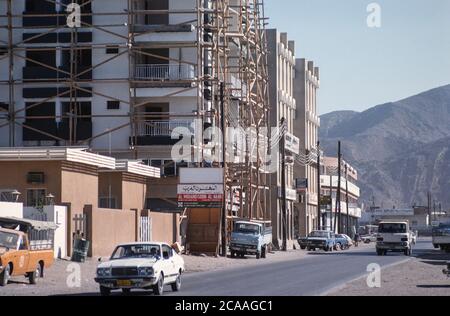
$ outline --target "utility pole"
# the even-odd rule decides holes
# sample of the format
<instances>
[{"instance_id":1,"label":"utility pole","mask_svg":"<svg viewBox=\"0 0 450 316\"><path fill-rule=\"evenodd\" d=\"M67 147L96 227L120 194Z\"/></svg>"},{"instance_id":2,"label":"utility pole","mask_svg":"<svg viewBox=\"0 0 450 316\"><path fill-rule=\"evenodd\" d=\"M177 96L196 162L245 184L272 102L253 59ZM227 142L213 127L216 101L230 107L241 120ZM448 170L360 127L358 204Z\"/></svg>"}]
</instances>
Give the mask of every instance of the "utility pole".
<instances>
[{"instance_id":1,"label":"utility pole","mask_svg":"<svg viewBox=\"0 0 450 316\"><path fill-rule=\"evenodd\" d=\"M282 249L283 251L287 251L287 216L287 211L286 206L287 208L286 185L286 163L285 159L286 155L285 141L285 137L284 132L280 140L281 144L280 148L281 154L281 171L282 199L282 224L283 231L282 236L283 234ZM280 122L282 129L285 123L285 119L284 116Z\"/></svg>"},{"instance_id":2,"label":"utility pole","mask_svg":"<svg viewBox=\"0 0 450 316\"><path fill-rule=\"evenodd\" d=\"M222 81L220 84L220 102L222 139L222 161L224 173L223 179L224 187L224 196L222 209L221 220L221 255L226 258L227 255L227 214L226 191L226 174L227 176L226 169L226 148L225 144L226 132L226 126L224 104L224 84Z\"/></svg>"},{"instance_id":3,"label":"utility pole","mask_svg":"<svg viewBox=\"0 0 450 316\"><path fill-rule=\"evenodd\" d=\"M320 141L318 141L317 144L317 200L318 198L317 205L317 211L318 225L317 229L320 230L322 229L321 218L321 178L320 180L321 174L320 170L321 166L320 161L321 157L320 152Z\"/></svg>"},{"instance_id":4,"label":"utility pole","mask_svg":"<svg viewBox=\"0 0 450 316\"><path fill-rule=\"evenodd\" d=\"M429 225L431 225L431 219L432 221L431 214L431 193L432 192L428 191L427 196L427 203L428 213L429 221Z\"/></svg>"},{"instance_id":5,"label":"utility pole","mask_svg":"<svg viewBox=\"0 0 450 316\"><path fill-rule=\"evenodd\" d=\"M335 232L335 228L333 224L333 208L332 201L333 195L332 178L333 176L331 171L330 173L330 192L330 223L331 229L334 233Z\"/></svg>"},{"instance_id":6,"label":"utility pole","mask_svg":"<svg viewBox=\"0 0 450 316\"><path fill-rule=\"evenodd\" d=\"M346 186L346 211L347 215L346 222L346 232L347 236L350 236L349 217L349 206L348 189L348 166L349 165L345 164L345 168Z\"/></svg>"},{"instance_id":7,"label":"utility pole","mask_svg":"<svg viewBox=\"0 0 450 316\"><path fill-rule=\"evenodd\" d=\"M338 182L337 193L338 213L338 233L341 234L342 225L341 212L341 164L342 160L341 149L341 141L339 141L338 144Z\"/></svg>"}]
</instances>

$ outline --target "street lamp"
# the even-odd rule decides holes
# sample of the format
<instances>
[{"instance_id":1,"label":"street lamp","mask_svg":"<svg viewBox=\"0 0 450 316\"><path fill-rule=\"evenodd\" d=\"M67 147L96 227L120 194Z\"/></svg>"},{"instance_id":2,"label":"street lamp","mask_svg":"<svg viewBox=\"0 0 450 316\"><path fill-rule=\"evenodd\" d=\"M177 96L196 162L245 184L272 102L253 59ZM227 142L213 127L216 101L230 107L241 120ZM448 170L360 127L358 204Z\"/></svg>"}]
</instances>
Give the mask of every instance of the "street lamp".
<instances>
[{"instance_id":1,"label":"street lamp","mask_svg":"<svg viewBox=\"0 0 450 316\"><path fill-rule=\"evenodd\" d=\"M18 190L15 190L12 192L11 193L13 200L13 202L18 202L18 200L21 194Z\"/></svg>"},{"instance_id":2,"label":"street lamp","mask_svg":"<svg viewBox=\"0 0 450 316\"><path fill-rule=\"evenodd\" d=\"M55 196L53 194L49 193L46 197L46 201L47 203L45 204L50 205L54 205Z\"/></svg>"}]
</instances>

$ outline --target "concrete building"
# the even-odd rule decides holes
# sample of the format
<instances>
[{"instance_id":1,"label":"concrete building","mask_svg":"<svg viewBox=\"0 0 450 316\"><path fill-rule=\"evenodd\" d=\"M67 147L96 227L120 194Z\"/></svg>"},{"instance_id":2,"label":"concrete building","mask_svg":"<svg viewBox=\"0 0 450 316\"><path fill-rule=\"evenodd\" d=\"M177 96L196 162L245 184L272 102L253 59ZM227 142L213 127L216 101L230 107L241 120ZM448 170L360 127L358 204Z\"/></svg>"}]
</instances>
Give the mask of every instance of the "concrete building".
<instances>
[{"instance_id":1,"label":"concrete building","mask_svg":"<svg viewBox=\"0 0 450 316\"><path fill-rule=\"evenodd\" d=\"M357 184L358 178L358 174L357 170L345 161L342 160L340 190L340 212L339 214L338 191L339 186L338 167L338 159L333 157L324 157L321 173L321 186L322 204L321 202L324 229L338 231L340 216L341 227L340 232L347 233L352 236L358 227L362 213L359 201L360 193L360 189Z\"/></svg>"},{"instance_id":2,"label":"concrete building","mask_svg":"<svg viewBox=\"0 0 450 316\"><path fill-rule=\"evenodd\" d=\"M281 33L274 29L266 30L269 53L268 63L269 67L270 104L271 106L271 127L280 127L282 118L285 121L286 133L285 141L286 145L286 156L294 156L298 154L299 141L294 135L294 119L296 115L296 102L294 98L294 78L295 56L295 45L294 41L288 41L288 33ZM284 171L280 160L278 161L276 173L272 173L271 188L273 239L274 246L281 248L284 236L282 235L286 229L287 243L287 247L292 248L295 237L294 230L294 204L297 199L297 194L294 188L294 168L293 164L288 163ZM286 179L286 212L284 221L282 194L282 172L285 171Z\"/></svg>"},{"instance_id":3,"label":"concrete building","mask_svg":"<svg viewBox=\"0 0 450 316\"><path fill-rule=\"evenodd\" d=\"M135 161L117 160L113 158L91 153L82 148L46 147L32 148L0 148L0 202L21 202L24 206L23 217L35 209L44 208L49 205L65 206L67 210L65 223L67 230L67 254L71 254L73 240L77 237L83 237L91 242L91 248L89 252L91 256L108 256L118 242L148 241L152 239L168 242L179 241L179 215L168 212L150 212L145 207L145 197L150 189L147 185L147 179L160 177L160 170Z\"/></svg>"},{"instance_id":4,"label":"concrete building","mask_svg":"<svg viewBox=\"0 0 450 316\"><path fill-rule=\"evenodd\" d=\"M378 225L379 222L383 220L405 220L409 221L410 226L413 231L417 231L421 234L429 234L431 231L431 226L433 221L436 220L446 222L447 217L443 216L434 216L434 214L428 212L428 207L415 207L413 208L395 208L391 209L377 208L372 208L366 209L363 213L360 221L361 225Z\"/></svg>"},{"instance_id":5,"label":"concrete building","mask_svg":"<svg viewBox=\"0 0 450 316\"><path fill-rule=\"evenodd\" d=\"M156 182L158 190L146 192L146 208L177 212L186 211L178 206L176 187L180 167L223 167L219 150L211 146L216 140L205 130L222 126L245 129L268 126L268 111L265 27L261 0L62 0L58 1L36 0L1 0L0 5L0 104L0 147L87 146L94 152L120 159L142 160L149 166L160 168L162 178ZM268 188L267 178L255 153L243 150L247 156L240 160L227 156L225 196L238 196L246 201L229 201L230 205L239 204L239 210L226 209L229 215L266 220ZM67 12L68 4L80 4L80 24ZM173 159L173 145L180 142L189 148L183 152L181 159ZM101 201L107 206L125 204L116 193L115 200L105 199L105 192L100 192L103 196ZM207 155L214 156L211 162L205 162ZM149 185L156 184L149 179ZM181 128L183 132L173 132Z\"/></svg>"},{"instance_id":6,"label":"concrete building","mask_svg":"<svg viewBox=\"0 0 450 316\"><path fill-rule=\"evenodd\" d=\"M301 156L305 158L301 161L295 161L294 176L299 186L300 196L298 203L295 204L295 230L297 235L304 236L313 230L318 228L318 185L317 160L317 149L318 133L320 126L320 120L318 113L317 93L320 83L319 68L314 66L314 62L303 59L297 59L295 67L294 95L297 102L297 108L294 120L294 135L299 137Z\"/></svg>"}]
</instances>

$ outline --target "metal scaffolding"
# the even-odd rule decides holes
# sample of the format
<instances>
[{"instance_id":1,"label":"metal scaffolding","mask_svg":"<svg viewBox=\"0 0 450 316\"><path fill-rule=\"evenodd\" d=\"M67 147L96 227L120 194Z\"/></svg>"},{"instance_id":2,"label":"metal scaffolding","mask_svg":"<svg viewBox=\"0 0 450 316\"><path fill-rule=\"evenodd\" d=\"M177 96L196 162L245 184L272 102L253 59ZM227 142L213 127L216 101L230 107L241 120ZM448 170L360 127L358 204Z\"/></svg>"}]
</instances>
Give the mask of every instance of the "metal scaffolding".
<instances>
[{"instance_id":1,"label":"metal scaffolding","mask_svg":"<svg viewBox=\"0 0 450 316\"><path fill-rule=\"evenodd\" d=\"M147 9L143 0L124 0L125 10L114 12L96 12L92 8L92 0L45 0L61 10L52 12L18 12L13 7L20 1L0 0L5 3L6 13L0 15L0 29L3 33L0 39L0 62L8 59L8 78L0 81L0 86L8 87L8 106L0 109L0 128L8 126L9 147L17 147L16 125L40 135L59 146L89 146L94 151L105 152L105 148L92 147L94 140L120 130L130 129L130 146L118 154L138 158L143 147L138 144L139 126L155 118L171 120L188 117L199 120L208 126L224 128L223 134L228 136L231 129L246 131L253 128L253 134L244 135L245 153L243 161L229 155L234 144L226 142L222 149L226 160L212 165L224 167L228 218L232 218L232 200L239 195L239 217L251 219L270 220L269 176L265 168L270 153L269 138L269 111L266 26L263 0L195 0L196 7L188 9ZM156 87L161 84L143 73L149 69L142 68L139 73L138 60L144 56L176 65L177 81L170 93L158 98L168 98L194 90L197 97L197 110L192 114L168 112L150 113L142 109L149 102L140 100L137 91L143 87ZM167 32L193 26L196 33L195 40L177 41L147 41L146 36L158 33L158 29L148 26L145 21L149 16L192 15L192 20L180 24L160 26ZM106 100L119 102L129 107L129 114L94 113L82 111L79 100L87 95L100 97ZM110 64L125 54L128 58L129 75L124 76L119 75L101 79L91 75L100 67ZM79 121L121 118L121 123L86 137L81 137ZM26 104L18 104L17 91L28 87L56 87L54 94ZM62 68L27 56L28 51L53 51L56 56L63 54L68 56L69 64ZM198 58L195 62L148 52L152 49L179 49L184 48L196 49ZM22 77L17 61L22 61L55 73L54 77ZM123 83L128 85L128 95L120 97L103 93L95 89L95 83ZM69 13L65 12L69 2L77 2L81 8L81 26L69 27L65 22ZM67 98L68 108L60 113L40 115L40 107L59 98ZM118 49L96 64L91 63L80 67L80 61L85 55L82 51L90 51L91 58L98 50L104 50L112 48ZM36 121L63 120L67 123L67 130L65 134L51 132ZM23 19L38 19L52 22L47 25L40 24L39 29L46 30L26 37L18 36L36 27L24 25ZM36 41L61 32L71 33L68 41L33 45ZM82 40L83 31L105 33L105 42ZM193 150L203 156L206 145L203 138L193 142ZM196 76L184 76L183 73L193 68ZM126 16L126 23L119 22ZM26 115L34 108L33 115ZM118 30L128 28L125 33ZM102 23L96 23L100 16Z\"/></svg>"}]
</instances>

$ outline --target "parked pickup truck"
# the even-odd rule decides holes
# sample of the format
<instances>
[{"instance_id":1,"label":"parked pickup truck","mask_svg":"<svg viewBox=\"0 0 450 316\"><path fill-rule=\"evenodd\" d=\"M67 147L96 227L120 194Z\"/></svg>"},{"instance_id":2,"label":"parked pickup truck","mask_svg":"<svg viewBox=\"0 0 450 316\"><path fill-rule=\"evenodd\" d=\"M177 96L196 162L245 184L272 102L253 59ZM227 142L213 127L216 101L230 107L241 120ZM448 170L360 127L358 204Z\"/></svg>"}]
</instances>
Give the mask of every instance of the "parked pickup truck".
<instances>
[{"instance_id":1,"label":"parked pickup truck","mask_svg":"<svg viewBox=\"0 0 450 316\"><path fill-rule=\"evenodd\" d=\"M26 276L29 280L30 284L36 284L38 279L44 276L44 270L48 268L52 265L54 260L53 241L54 231L57 227L54 223L34 221L22 219L3 217L0 221L0 286L6 286L12 276Z\"/></svg>"},{"instance_id":2,"label":"parked pickup truck","mask_svg":"<svg viewBox=\"0 0 450 316\"><path fill-rule=\"evenodd\" d=\"M381 256L386 255L388 251L399 252L403 252L406 256L410 256L412 253L412 238L410 229L408 221L389 221L385 220L387 221L382 221L379 225L377 241L376 245L376 249L377 255Z\"/></svg>"},{"instance_id":3,"label":"parked pickup truck","mask_svg":"<svg viewBox=\"0 0 450 316\"><path fill-rule=\"evenodd\" d=\"M450 223L439 223L438 226L433 227L432 234L432 242L435 248L441 248L441 250L446 251L448 254L450 251Z\"/></svg>"},{"instance_id":4,"label":"parked pickup truck","mask_svg":"<svg viewBox=\"0 0 450 316\"><path fill-rule=\"evenodd\" d=\"M309 251L313 250L314 251L317 249L321 249L325 251L330 251L330 252L334 250L336 246L336 242L335 233L331 231L312 231L308 236L307 246L307 250Z\"/></svg>"},{"instance_id":5,"label":"parked pickup truck","mask_svg":"<svg viewBox=\"0 0 450 316\"><path fill-rule=\"evenodd\" d=\"M243 257L247 254L256 255L256 259L265 258L272 240L272 227L263 222L245 221L236 221L231 236L230 250L232 259L237 256Z\"/></svg>"}]
</instances>

